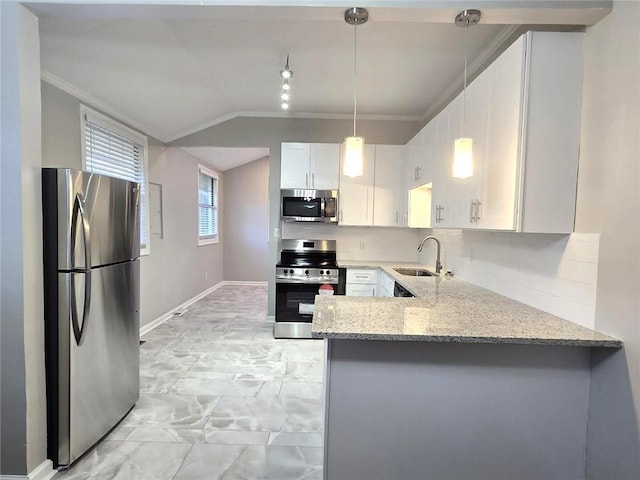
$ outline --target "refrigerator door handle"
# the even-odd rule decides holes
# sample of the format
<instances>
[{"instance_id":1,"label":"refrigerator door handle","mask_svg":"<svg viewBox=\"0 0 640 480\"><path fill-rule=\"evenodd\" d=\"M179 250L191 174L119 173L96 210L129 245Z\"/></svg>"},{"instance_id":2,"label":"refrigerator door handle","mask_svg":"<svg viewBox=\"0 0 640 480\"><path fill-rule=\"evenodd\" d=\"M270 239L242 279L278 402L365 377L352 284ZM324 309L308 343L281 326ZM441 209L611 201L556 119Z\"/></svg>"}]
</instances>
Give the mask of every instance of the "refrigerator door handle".
<instances>
[{"instance_id":1,"label":"refrigerator door handle","mask_svg":"<svg viewBox=\"0 0 640 480\"><path fill-rule=\"evenodd\" d=\"M76 308L75 281L75 275L71 275L71 317L75 340L77 345L80 346L83 340L83 336L90 310L91 294L91 252L90 229L84 206L84 199L81 193L77 193L75 198L72 219L72 228L71 235L72 243L71 248L72 264L75 264L75 244L77 219L79 213L82 224L82 233L84 252L85 265L84 300L83 305L82 324L78 324L78 314Z\"/></svg>"}]
</instances>

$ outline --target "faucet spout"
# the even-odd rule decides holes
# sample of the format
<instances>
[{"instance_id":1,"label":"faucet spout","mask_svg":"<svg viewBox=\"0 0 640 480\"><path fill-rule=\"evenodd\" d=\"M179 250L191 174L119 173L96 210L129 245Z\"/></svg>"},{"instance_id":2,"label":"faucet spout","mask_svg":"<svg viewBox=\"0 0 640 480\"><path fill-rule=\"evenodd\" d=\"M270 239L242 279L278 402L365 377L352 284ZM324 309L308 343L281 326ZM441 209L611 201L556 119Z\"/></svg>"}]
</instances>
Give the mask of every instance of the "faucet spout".
<instances>
[{"instance_id":1,"label":"faucet spout","mask_svg":"<svg viewBox=\"0 0 640 480\"><path fill-rule=\"evenodd\" d=\"M421 252L426 242L431 239L435 241L437 246L436 256L436 260L435 273L438 274L440 273L442 268L441 259L441 244L439 240L434 236L426 236L422 241L418 247L417 252Z\"/></svg>"}]
</instances>

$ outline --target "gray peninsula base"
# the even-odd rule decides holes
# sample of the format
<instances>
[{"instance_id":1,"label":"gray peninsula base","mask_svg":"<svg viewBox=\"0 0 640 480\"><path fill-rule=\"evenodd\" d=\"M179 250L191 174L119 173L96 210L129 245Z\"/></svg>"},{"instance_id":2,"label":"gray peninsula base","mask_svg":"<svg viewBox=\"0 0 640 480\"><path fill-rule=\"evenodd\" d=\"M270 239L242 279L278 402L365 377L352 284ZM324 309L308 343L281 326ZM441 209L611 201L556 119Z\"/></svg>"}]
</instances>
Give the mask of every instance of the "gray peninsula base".
<instances>
[{"instance_id":1,"label":"gray peninsula base","mask_svg":"<svg viewBox=\"0 0 640 480\"><path fill-rule=\"evenodd\" d=\"M530 479L561 480L585 478L586 435L590 358L590 348L540 345L505 345L328 339L326 343L325 412L325 443L324 478L328 480L525 480Z\"/></svg>"}]
</instances>

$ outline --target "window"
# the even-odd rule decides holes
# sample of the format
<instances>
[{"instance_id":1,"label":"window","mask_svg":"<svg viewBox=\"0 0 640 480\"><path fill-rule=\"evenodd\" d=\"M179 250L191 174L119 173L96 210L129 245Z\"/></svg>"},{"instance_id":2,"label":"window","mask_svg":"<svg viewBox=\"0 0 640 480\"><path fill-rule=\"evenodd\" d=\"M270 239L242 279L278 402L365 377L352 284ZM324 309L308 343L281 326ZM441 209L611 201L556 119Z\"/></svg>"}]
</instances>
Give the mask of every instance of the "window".
<instances>
[{"instance_id":1,"label":"window","mask_svg":"<svg viewBox=\"0 0 640 480\"><path fill-rule=\"evenodd\" d=\"M147 137L99 113L81 104L81 121L83 133L83 170L137 182L141 185L140 215L141 225L141 255L150 254L149 239L147 165Z\"/></svg>"},{"instance_id":2,"label":"window","mask_svg":"<svg viewBox=\"0 0 640 480\"><path fill-rule=\"evenodd\" d=\"M199 217L198 228L198 245L205 245L214 243L218 243L218 175L214 172L200 165L198 167L198 201Z\"/></svg>"}]
</instances>

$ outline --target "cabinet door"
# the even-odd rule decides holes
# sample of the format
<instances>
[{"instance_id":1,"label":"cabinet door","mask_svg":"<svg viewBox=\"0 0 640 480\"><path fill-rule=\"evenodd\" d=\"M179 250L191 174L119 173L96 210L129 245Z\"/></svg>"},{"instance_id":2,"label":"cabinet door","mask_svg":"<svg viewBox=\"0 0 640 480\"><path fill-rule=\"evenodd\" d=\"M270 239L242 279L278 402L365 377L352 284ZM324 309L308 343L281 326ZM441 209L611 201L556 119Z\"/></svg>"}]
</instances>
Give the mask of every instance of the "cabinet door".
<instances>
[{"instance_id":1,"label":"cabinet door","mask_svg":"<svg viewBox=\"0 0 640 480\"><path fill-rule=\"evenodd\" d=\"M373 223L374 226L401 226L400 211L402 175L402 147L394 145L375 145L375 154L374 202L373 206L374 210Z\"/></svg>"},{"instance_id":2,"label":"cabinet door","mask_svg":"<svg viewBox=\"0 0 640 480\"><path fill-rule=\"evenodd\" d=\"M310 144L304 143L282 143L281 148L281 188L310 188L309 167L310 169Z\"/></svg>"},{"instance_id":3,"label":"cabinet door","mask_svg":"<svg viewBox=\"0 0 640 480\"><path fill-rule=\"evenodd\" d=\"M446 156L448 140L448 113L445 109L430 122L434 125L435 135L434 164L434 177L432 189L432 228L447 227L450 213L450 209L447 200L447 191L449 186L451 173L451 165Z\"/></svg>"},{"instance_id":4,"label":"cabinet door","mask_svg":"<svg viewBox=\"0 0 640 480\"><path fill-rule=\"evenodd\" d=\"M479 220L483 214L484 201L483 194L483 181L486 174L486 163L488 139L488 130L491 90L492 86L490 69L486 69L467 88L466 96L467 102L464 106L464 94L461 94L462 128L461 136L473 138L473 162L474 170L473 175L465 179L452 178L457 206L459 212L456 222L456 226L462 228L479 228Z\"/></svg>"},{"instance_id":5,"label":"cabinet door","mask_svg":"<svg viewBox=\"0 0 640 480\"><path fill-rule=\"evenodd\" d=\"M498 58L491 67L491 82L490 113L487 136L487 153L484 159L481 215L477 226L484 229L499 229L510 230L515 229L516 208L517 204L519 153L521 122L521 109L523 93L524 63L523 36Z\"/></svg>"},{"instance_id":6,"label":"cabinet door","mask_svg":"<svg viewBox=\"0 0 640 480\"><path fill-rule=\"evenodd\" d=\"M334 190L338 189L339 183L340 161L340 144L325 144L311 143L310 148L310 188L329 190Z\"/></svg>"},{"instance_id":7,"label":"cabinet door","mask_svg":"<svg viewBox=\"0 0 640 480\"><path fill-rule=\"evenodd\" d=\"M373 190L375 159L375 146L371 145L365 145L364 158L364 172L363 176L353 178L343 175L340 176L339 202L339 225L350 225L373 226Z\"/></svg>"},{"instance_id":8,"label":"cabinet door","mask_svg":"<svg viewBox=\"0 0 640 480\"><path fill-rule=\"evenodd\" d=\"M376 285L370 284L346 284L346 290L345 294L348 296L356 296L371 297L376 296Z\"/></svg>"}]
</instances>

